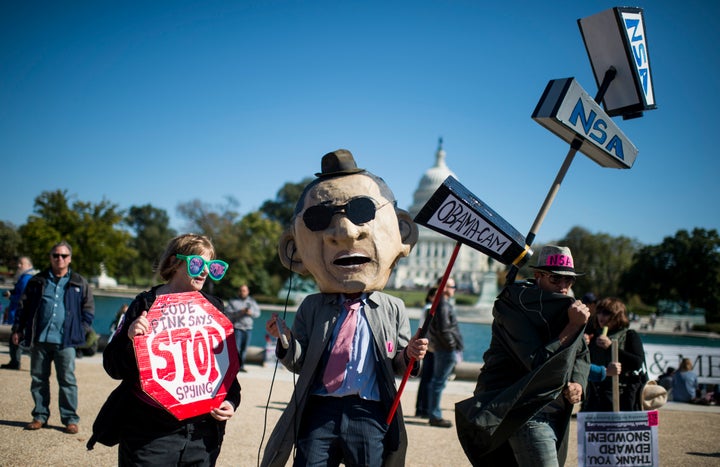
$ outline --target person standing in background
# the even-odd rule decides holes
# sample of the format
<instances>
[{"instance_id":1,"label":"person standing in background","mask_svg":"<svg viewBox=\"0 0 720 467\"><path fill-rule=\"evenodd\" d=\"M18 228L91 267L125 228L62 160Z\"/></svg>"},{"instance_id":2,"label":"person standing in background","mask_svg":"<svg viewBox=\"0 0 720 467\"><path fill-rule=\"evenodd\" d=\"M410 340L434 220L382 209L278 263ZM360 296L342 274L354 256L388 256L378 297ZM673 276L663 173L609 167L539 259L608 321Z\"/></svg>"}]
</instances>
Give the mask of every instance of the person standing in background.
<instances>
[{"instance_id":1,"label":"person standing in background","mask_svg":"<svg viewBox=\"0 0 720 467\"><path fill-rule=\"evenodd\" d=\"M249 294L249 287L244 283L239 289L239 295L235 299L231 299L226 310L226 315L233 324L236 344L240 361L240 372L246 372L245 366L245 362L247 347L251 339L254 319L260 317L260 309L257 303Z\"/></svg>"},{"instance_id":2,"label":"person standing in background","mask_svg":"<svg viewBox=\"0 0 720 467\"><path fill-rule=\"evenodd\" d=\"M21 256L18 260L16 272L16 281L13 290L4 292L4 296L9 299L10 302L3 319L3 323L13 325L15 321L18 305L24 290L31 277L37 273L29 257L25 256ZM10 363L0 365L0 368L15 370L19 370L21 366L21 360L22 350L19 345L15 344L11 336L9 342Z\"/></svg>"},{"instance_id":3,"label":"person standing in background","mask_svg":"<svg viewBox=\"0 0 720 467\"><path fill-rule=\"evenodd\" d=\"M422 368L421 372L416 401L416 411L415 416L421 418L429 418L431 410L429 396L430 384L433 374L433 352L427 351L423 360ZM423 320L426 320L438 288L433 286L428 291L425 300L424 313Z\"/></svg>"},{"instance_id":4,"label":"person standing in background","mask_svg":"<svg viewBox=\"0 0 720 467\"><path fill-rule=\"evenodd\" d=\"M75 369L76 348L85 345L86 333L91 329L94 318L94 297L86 279L69 268L72 258L72 248L65 240L53 245L50 251L51 267L30 278L20 301L12 335L13 343L17 345L23 340L25 346L31 346L31 393L35 404L32 412L33 420L25 426L25 430L37 430L47 425L50 414L50 386L51 364L54 363L59 387L59 407L61 420L67 434L75 434L79 432L78 391Z\"/></svg>"},{"instance_id":5,"label":"person standing in background","mask_svg":"<svg viewBox=\"0 0 720 467\"><path fill-rule=\"evenodd\" d=\"M433 354L433 375L429 384L428 401L430 409L429 422L431 426L447 428L453 426L449 420L443 419L440 404L442 393L451 374L457 362L457 353L463 350L463 340L460 333L456 314L451 300L455 293L456 286L453 278L449 278L443 290L443 295L435 316L429 327L429 346Z\"/></svg>"}]
</instances>

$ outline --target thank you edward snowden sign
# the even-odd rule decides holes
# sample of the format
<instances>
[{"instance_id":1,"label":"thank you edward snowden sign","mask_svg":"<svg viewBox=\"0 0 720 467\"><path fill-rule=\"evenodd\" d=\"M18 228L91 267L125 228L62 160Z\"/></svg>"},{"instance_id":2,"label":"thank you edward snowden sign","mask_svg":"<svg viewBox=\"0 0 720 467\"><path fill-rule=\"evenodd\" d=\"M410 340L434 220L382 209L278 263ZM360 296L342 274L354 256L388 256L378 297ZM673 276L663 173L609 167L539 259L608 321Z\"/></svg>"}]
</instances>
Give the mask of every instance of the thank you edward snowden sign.
<instances>
[{"instance_id":1,"label":"thank you edward snowden sign","mask_svg":"<svg viewBox=\"0 0 720 467\"><path fill-rule=\"evenodd\" d=\"M616 412L581 412L577 413L578 465L584 467L615 466L620 467L653 467L659 465L659 450L658 437L659 415L657 410L650 411Z\"/></svg>"},{"instance_id":2,"label":"thank you edward snowden sign","mask_svg":"<svg viewBox=\"0 0 720 467\"><path fill-rule=\"evenodd\" d=\"M534 120L570 144L576 139L582 142L579 151L588 156L603 167L622 168L631 168L636 158L638 150L593 98L589 96L574 78L550 80L532 116Z\"/></svg>"},{"instance_id":3,"label":"thank you edward snowden sign","mask_svg":"<svg viewBox=\"0 0 720 467\"><path fill-rule=\"evenodd\" d=\"M522 264L532 255L532 251L525 244L525 238L498 214L468 190L454 177L449 176L425 204L415 218L416 222L478 250L504 264Z\"/></svg>"}]
</instances>

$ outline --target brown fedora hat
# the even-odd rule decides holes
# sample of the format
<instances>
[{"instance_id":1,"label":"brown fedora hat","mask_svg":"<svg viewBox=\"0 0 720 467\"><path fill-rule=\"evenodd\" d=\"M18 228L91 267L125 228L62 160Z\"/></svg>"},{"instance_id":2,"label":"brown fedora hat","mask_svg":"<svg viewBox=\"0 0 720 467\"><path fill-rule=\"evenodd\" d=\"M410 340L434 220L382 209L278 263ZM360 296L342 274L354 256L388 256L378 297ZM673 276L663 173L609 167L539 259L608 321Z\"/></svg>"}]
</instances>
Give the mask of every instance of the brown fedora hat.
<instances>
[{"instance_id":1,"label":"brown fedora hat","mask_svg":"<svg viewBox=\"0 0 720 467\"><path fill-rule=\"evenodd\" d=\"M318 177L323 178L342 175L346 175L364 172L364 169L358 168L351 152L345 149L339 149L323 155L321 163L321 172L314 174Z\"/></svg>"}]
</instances>

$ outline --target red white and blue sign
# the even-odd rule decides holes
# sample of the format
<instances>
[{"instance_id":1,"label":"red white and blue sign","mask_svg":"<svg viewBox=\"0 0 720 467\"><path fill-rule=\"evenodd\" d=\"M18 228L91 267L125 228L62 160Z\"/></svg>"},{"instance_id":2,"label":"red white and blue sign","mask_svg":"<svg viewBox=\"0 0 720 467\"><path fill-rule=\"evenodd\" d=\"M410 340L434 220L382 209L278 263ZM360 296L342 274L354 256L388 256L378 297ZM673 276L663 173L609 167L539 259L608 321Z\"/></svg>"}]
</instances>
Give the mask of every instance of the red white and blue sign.
<instances>
[{"instance_id":1,"label":"red white and blue sign","mask_svg":"<svg viewBox=\"0 0 720 467\"><path fill-rule=\"evenodd\" d=\"M146 316L151 326L151 332L134 338L134 345L143 391L164 407L179 420L208 413L222 403L239 369L239 361L234 339L232 323L199 292L159 295Z\"/></svg>"},{"instance_id":2,"label":"red white and blue sign","mask_svg":"<svg viewBox=\"0 0 720 467\"><path fill-rule=\"evenodd\" d=\"M628 118L641 116L643 111L656 109L653 81L650 64L647 35L642 9L633 7L615 7L585 18L579 19L578 23L598 87L602 83L607 70L612 67L617 71L616 75L603 96L603 101L607 115Z\"/></svg>"},{"instance_id":3,"label":"red white and blue sign","mask_svg":"<svg viewBox=\"0 0 720 467\"><path fill-rule=\"evenodd\" d=\"M639 151L595 100L589 96L574 78L550 80L532 116L534 120L570 144L578 138L582 143L579 151L591 158L603 167L622 168L631 168Z\"/></svg>"}]
</instances>

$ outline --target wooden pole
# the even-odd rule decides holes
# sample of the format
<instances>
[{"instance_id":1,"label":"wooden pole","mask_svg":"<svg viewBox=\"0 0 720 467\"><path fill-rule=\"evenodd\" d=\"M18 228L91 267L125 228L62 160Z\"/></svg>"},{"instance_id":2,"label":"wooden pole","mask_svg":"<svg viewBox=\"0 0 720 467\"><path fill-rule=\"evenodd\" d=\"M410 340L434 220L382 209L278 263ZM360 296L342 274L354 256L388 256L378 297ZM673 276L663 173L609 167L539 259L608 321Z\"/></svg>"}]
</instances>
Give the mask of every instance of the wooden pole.
<instances>
[{"instance_id":1,"label":"wooden pole","mask_svg":"<svg viewBox=\"0 0 720 467\"><path fill-rule=\"evenodd\" d=\"M612 386L613 408L614 413L620 411L619 375L613 375L612 378ZM618 343L617 339L613 339L611 346L612 357L612 361L615 362L619 361L619 354Z\"/></svg>"}]
</instances>

